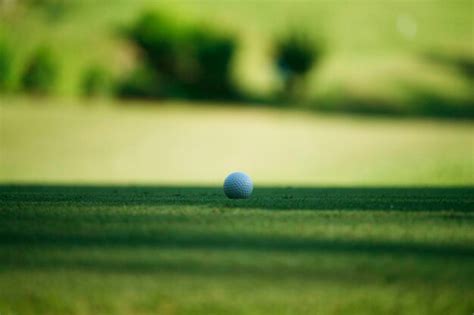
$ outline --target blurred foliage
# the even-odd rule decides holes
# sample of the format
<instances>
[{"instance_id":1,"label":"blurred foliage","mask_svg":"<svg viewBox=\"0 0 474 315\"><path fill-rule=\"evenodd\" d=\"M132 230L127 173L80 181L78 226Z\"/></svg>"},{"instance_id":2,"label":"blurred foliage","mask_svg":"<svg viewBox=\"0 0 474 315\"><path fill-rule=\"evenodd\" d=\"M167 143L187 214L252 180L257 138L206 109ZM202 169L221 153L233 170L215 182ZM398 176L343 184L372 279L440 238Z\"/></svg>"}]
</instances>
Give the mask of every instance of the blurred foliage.
<instances>
[{"instance_id":1,"label":"blurred foliage","mask_svg":"<svg viewBox=\"0 0 474 315\"><path fill-rule=\"evenodd\" d=\"M74 1L62 0L25 0L26 4L33 9L41 10L44 14L48 22L56 22L63 18L68 11L70 10L73 5L78 4Z\"/></svg>"},{"instance_id":2,"label":"blurred foliage","mask_svg":"<svg viewBox=\"0 0 474 315\"><path fill-rule=\"evenodd\" d=\"M310 39L306 34L294 32L276 41L274 55L275 61L284 85L286 96L290 98L295 97L302 89L306 75L310 72L311 69L319 64L320 60L323 55L324 51L322 43Z\"/></svg>"},{"instance_id":3,"label":"blurred foliage","mask_svg":"<svg viewBox=\"0 0 474 315\"><path fill-rule=\"evenodd\" d=\"M13 56L12 52L10 48L4 41L0 40L0 91L7 91L11 87L12 73L12 68Z\"/></svg>"},{"instance_id":4,"label":"blurred foliage","mask_svg":"<svg viewBox=\"0 0 474 315\"><path fill-rule=\"evenodd\" d=\"M155 72L148 67L143 66L139 66L129 73L123 78L118 82L117 92L120 97L129 98L144 98L149 99L162 97L163 94L160 89L160 83L158 78Z\"/></svg>"},{"instance_id":5,"label":"blurred foliage","mask_svg":"<svg viewBox=\"0 0 474 315\"><path fill-rule=\"evenodd\" d=\"M52 93L57 82L58 72L58 65L56 62L55 56L50 48L43 46L38 48L27 64L21 79L22 86L25 91L36 94L48 94Z\"/></svg>"},{"instance_id":6,"label":"blurred foliage","mask_svg":"<svg viewBox=\"0 0 474 315\"><path fill-rule=\"evenodd\" d=\"M206 98L206 94L212 95L219 98L232 98L236 92L231 81L231 63L236 47L236 42L231 36L213 31L208 28L195 29L190 35L189 40L189 48L192 53L191 59L194 64L194 70L191 77L192 81L189 87L195 96L201 98Z\"/></svg>"},{"instance_id":7,"label":"blurred foliage","mask_svg":"<svg viewBox=\"0 0 474 315\"><path fill-rule=\"evenodd\" d=\"M260 3L243 1L219 5L214 1L194 2L160 1L159 10L169 15L149 11L143 14L143 8L158 8L154 0L118 1L11 0L0 2L0 36L9 44L0 61L8 70L2 72L0 93L24 90L24 70L30 63L32 49L45 42L51 43L58 52L54 60L62 73L49 93L66 96L91 95L104 88L102 74L83 71L93 60L120 79L108 88L120 97L170 98L227 100L253 104L304 106L316 110L405 115L427 115L441 117L472 117L474 96L471 91L474 73L474 52L472 48L472 3L467 0L444 2L397 2L387 6L387 1L374 2L358 1L345 3L313 1L295 3L289 0ZM127 27L125 35L116 37L117 24ZM224 29L234 30L235 34L225 33ZM275 39L274 34L287 34ZM322 46L318 36L325 38ZM6 61L13 56L14 62Z\"/></svg>"},{"instance_id":8,"label":"blurred foliage","mask_svg":"<svg viewBox=\"0 0 474 315\"><path fill-rule=\"evenodd\" d=\"M466 76L469 80L474 80L474 56L473 56L466 52L449 51L437 50L433 50L425 53L423 56L430 61L438 63L449 66L455 67L462 75Z\"/></svg>"},{"instance_id":9,"label":"blurred foliage","mask_svg":"<svg viewBox=\"0 0 474 315\"><path fill-rule=\"evenodd\" d=\"M358 95L343 88L335 89L328 93L313 100L308 107L312 109L320 111L337 112L371 115L410 116L416 116L459 119L459 118L474 119L474 106L472 94L464 97L443 95L442 93L436 93L430 88L426 88L419 86L411 86L407 84L401 87L407 95L404 99L398 100L392 97Z\"/></svg>"},{"instance_id":10,"label":"blurred foliage","mask_svg":"<svg viewBox=\"0 0 474 315\"><path fill-rule=\"evenodd\" d=\"M143 97L179 97L205 99L225 99L234 98L237 94L231 78L231 63L235 52L236 42L232 36L207 27L196 25L179 24L175 21L161 14L153 12L148 12L141 15L127 33L128 38L139 48L143 58L141 67L149 67L156 74L153 76L147 75L141 70L132 75L119 90L121 95L140 97L136 92L145 91ZM133 93L128 93L133 85ZM143 87L138 87L137 84L143 84ZM152 81L146 82L147 78ZM158 86L161 82L162 86Z\"/></svg>"},{"instance_id":11,"label":"blurred foliage","mask_svg":"<svg viewBox=\"0 0 474 315\"><path fill-rule=\"evenodd\" d=\"M82 86L83 94L90 97L95 96L105 95L110 93L111 85L111 79L109 74L105 68L101 66L97 65L93 65L84 72L82 80Z\"/></svg>"}]
</instances>

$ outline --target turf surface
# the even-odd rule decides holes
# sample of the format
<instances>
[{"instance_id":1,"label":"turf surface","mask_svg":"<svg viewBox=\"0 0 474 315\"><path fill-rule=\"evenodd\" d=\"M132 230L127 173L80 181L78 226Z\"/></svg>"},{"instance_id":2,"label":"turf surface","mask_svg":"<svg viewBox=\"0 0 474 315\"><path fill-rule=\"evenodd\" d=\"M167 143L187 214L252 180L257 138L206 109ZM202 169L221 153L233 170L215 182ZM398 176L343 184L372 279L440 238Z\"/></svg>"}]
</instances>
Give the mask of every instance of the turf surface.
<instances>
[{"instance_id":1,"label":"turf surface","mask_svg":"<svg viewBox=\"0 0 474 315\"><path fill-rule=\"evenodd\" d=\"M227 104L214 104L182 102L132 102L126 103L101 101L88 103L45 99L16 99L0 103L0 183L93 183L203 185L221 185L226 175L235 170L242 170L251 175L256 185L333 186L417 186L474 185L473 142L474 125L468 122L452 122L446 121L322 115L311 115L303 111L243 107L237 108Z\"/></svg>"},{"instance_id":2,"label":"turf surface","mask_svg":"<svg viewBox=\"0 0 474 315\"><path fill-rule=\"evenodd\" d=\"M304 112L173 103L97 103L79 106L58 100L9 99L0 109L0 314L408 314L470 314L474 308L474 201L471 124L440 121L310 115ZM257 188L251 200L232 201L225 198L219 187L228 171L242 169L252 175Z\"/></svg>"},{"instance_id":3,"label":"turf surface","mask_svg":"<svg viewBox=\"0 0 474 315\"><path fill-rule=\"evenodd\" d=\"M219 188L208 187L33 185L1 185L0 193L0 314L335 314L470 314L474 308L474 189L469 187L381 188L359 187L345 188L257 187L252 199L241 201L226 200Z\"/></svg>"}]
</instances>

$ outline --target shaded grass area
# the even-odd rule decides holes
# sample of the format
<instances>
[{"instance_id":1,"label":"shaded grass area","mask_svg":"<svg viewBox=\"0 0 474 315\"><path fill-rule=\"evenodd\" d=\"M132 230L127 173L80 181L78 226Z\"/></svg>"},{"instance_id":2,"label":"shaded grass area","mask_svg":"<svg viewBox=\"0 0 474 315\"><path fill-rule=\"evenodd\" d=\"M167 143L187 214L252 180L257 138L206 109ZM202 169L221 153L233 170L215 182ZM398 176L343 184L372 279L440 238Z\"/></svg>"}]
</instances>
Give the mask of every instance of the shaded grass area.
<instances>
[{"instance_id":1,"label":"shaded grass area","mask_svg":"<svg viewBox=\"0 0 474 315\"><path fill-rule=\"evenodd\" d=\"M4 202L33 203L37 202L54 204L59 203L76 203L76 206L101 205L130 206L151 205L200 206L211 206L215 208L248 208L274 210L280 209L337 210L410 210L431 211L440 210L463 211L474 210L474 188L468 186L452 187L345 187L341 188L335 187L257 187L254 193L254 198L247 200L230 200L225 198L221 188L215 187L183 186L159 186L145 185L141 186L93 185L9 185L5 184L1 186Z\"/></svg>"},{"instance_id":2,"label":"shaded grass area","mask_svg":"<svg viewBox=\"0 0 474 315\"><path fill-rule=\"evenodd\" d=\"M266 314L308 313L341 314L349 312L357 314L402 313L433 314L464 314L473 308L474 287L471 280L474 276L474 187L384 187L320 188L304 187L257 187L251 200L228 201L216 187L169 186L1 185L0 190L0 311L9 314L93 314Z\"/></svg>"}]
</instances>

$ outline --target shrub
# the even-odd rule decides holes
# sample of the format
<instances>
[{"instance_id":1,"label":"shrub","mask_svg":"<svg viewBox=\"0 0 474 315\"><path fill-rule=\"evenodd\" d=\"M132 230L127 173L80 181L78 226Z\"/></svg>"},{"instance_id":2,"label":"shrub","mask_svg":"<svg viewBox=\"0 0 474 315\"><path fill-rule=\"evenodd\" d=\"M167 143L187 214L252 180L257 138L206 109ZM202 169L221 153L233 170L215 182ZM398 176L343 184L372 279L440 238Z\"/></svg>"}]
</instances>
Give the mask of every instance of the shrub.
<instances>
[{"instance_id":1,"label":"shrub","mask_svg":"<svg viewBox=\"0 0 474 315\"><path fill-rule=\"evenodd\" d=\"M436 49L422 54L421 57L428 59L429 61L438 63L446 66L450 66L456 68L462 74L471 80L474 79L474 56L468 52L460 51L452 50L454 51L448 51L445 49Z\"/></svg>"},{"instance_id":2,"label":"shrub","mask_svg":"<svg viewBox=\"0 0 474 315\"><path fill-rule=\"evenodd\" d=\"M82 82L82 91L84 95L89 97L103 95L107 94L110 90L110 78L108 73L103 67L97 66L92 66L86 70L83 75Z\"/></svg>"},{"instance_id":3,"label":"shrub","mask_svg":"<svg viewBox=\"0 0 474 315\"><path fill-rule=\"evenodd\" d=\"M138 67L119 82L117 86L117 92L118 96L125 98L157 98L162 97L161 92L159 88L159 82L157 77L153 71L146 67Z\"/></svg>"},{"instance_id":4,"label":"shrub","mask_svg":"<svg viewBox=\"0 0 474 315\"><path fill-rule=\"evenodd\" d=\"M174 25L171 20L166 17L156 13L144 13L137 21L127 34L129 38L143 53L148 62L156 69L166 75L170 76L175 75L177 60L180 53L180 39L178 26Z\"/></svg>"},{"instance_id":5,"label":"shrub","mask_svg":"<svg viewBox=\"0 0 474 315\"><path fill-rule=\"evenodd\" d=\"M161 83L160 87L156 86L159 91L142 95L147 98L151 94L166 97L209 98L228 98L235 94L231 79L231 63L236 47L235 41L232 37L210 29L193 25L178 24L171 19L157 13L144 13L127 33L128 37L140 50L144 59L141 66L150 68L154 74L153 78L158 78ZM141 76L141 80L134 80L135 84L140 82L145 85L143 90L147 90L158 82L144 82L145 76Z\"/></svg>"},{"instance_id":6,"label":"shrub","mask_svg":"<svg viewBox=\"0 0 474 315\"><path fill-rule=\"evenodd\" d=\"M284 84L284 91L287 97L295 97L304 81L306 76L314 66L318 64L323 54L323 48L321 44L311 40L306 36L300 33L293 33L281 38L276 44L274 53L275 63Z\"/></svg>"},{"instance_id":7,"label":"shrub","mask_svg":"<svg viewBox=\"0 0 474 315\"><path fill-rule=\"evenodd\" d=\"M209 29L199 29L190 35L190 48L192 51L192 59L195 67L193 73L188 75L193 79L192 84L195 89L194 93L196 97L202 98L206 98L206 94L217 98L232 98L235 94L235 90L232 83L231 76L231 64L236 48L235 40L231 36L213 31Z\"/></svg>"},{"instance_id":8,"label":"shrub","mask_svg":"<svg viewBox=\"0 0 474 315\"><path fill-rule=\"evenodd\" d=\"M56 63L55 58L51 50L45 47L40 47L33 55L27 65L21 79L23 89L31 93L40 94L47 94L51 93L55 86L58 72L58 67Z\"/></svg>"},{"instance_id":9,"label":"shrub","mask_svg":"<svg viewBox=\"0 0 474 315\"><path fill-rule=\"evenodd\" d=\"M10 87L12 76L12 66L13 56L9 48L4 42L0 41L0 91L6 91Z\"/></svg>"}]
</instances>

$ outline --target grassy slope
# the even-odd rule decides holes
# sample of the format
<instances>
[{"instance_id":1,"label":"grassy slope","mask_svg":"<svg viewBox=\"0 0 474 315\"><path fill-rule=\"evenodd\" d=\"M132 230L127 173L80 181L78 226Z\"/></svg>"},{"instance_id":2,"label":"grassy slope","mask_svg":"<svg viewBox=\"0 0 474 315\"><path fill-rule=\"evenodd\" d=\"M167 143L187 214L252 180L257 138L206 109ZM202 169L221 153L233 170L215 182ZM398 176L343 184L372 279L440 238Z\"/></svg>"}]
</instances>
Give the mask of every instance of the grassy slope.
<instances>
[{"instance_id":1,"label":"grassy slope","mask_svg":"<svg viewBox=\"0 0 474 315\"><path fill-rule=\"evenodd\" d=\"M129 23L146 8L155 8L163 10L180 19L195 19L240 32L243 40L236 65L236 76L241 85L254 92L264 93L277 85L269 61L269 45L275 35L291 28L304 29L310 33L327 37L328 57L324 62L320 73L313 77L310 90L317 94L325 94L343 88L342 92L354 93L359 97L403 104L410 101L407 89L425 90L446 99L471 98L469 81L464 79L450 67L435 65L417 57L419 52L459 51L472 57L473 50L469 44L472 38L471 21L472 1L424 1L420 2L370 1L347 1L343 3L330 3L326 1L311 1L295 3L291 1L270 2L266 1L162 1L146 0L134 1L123 0L119 1L73 1L58 17L53 18L44 10L30 11L19 9L0 22L0 34L2 29L15 48L19 71L21 62L37 44L46 42L53 45L60 54L59 61L62 68L62 78L58 90L63 94L77 94L82 72L91 64L103 63L118 73L128 70L128 51L117 34L117 29ZM416 38L408 39L397 31L397 20L407 18L417 24Z\"/></svg>"},{"instance_id":2,"label":"grassy slope","mask_svg":"<svg viewBox=\"0 0 474 315\"><path fill-rule=\"evenodd\" d=\"M386 188L258 188L250 201L227 201L219 189L201 187L113 186L9 186L0 186L0 313L5 314L301 314L467 314L474 308L474 268L473 189L461 188Z\"/></svg>"},{"instance_id":3,"label":"grassy slope","mask_svg":"<svg viewBox=\"0 0 474 315\"><path fill-rule=\"evenodd\" d=\"M126 105L96 103L89 106L77 106L58 101L30 100L7 100L0 108L0 139L1 143L0 182L142 183L209 184L220 184L227 173L239 169L249 172L257 184L282 185L292 184L321 185L474 185L472 153L474 128L471 124L422 120L396 120L375 118L311 115L305 112L281 111L267 109L235 108L229 106L211 107L204 104L197 105L168 103L159 105L131 104Z\"/></svg>"}]
</instances>

